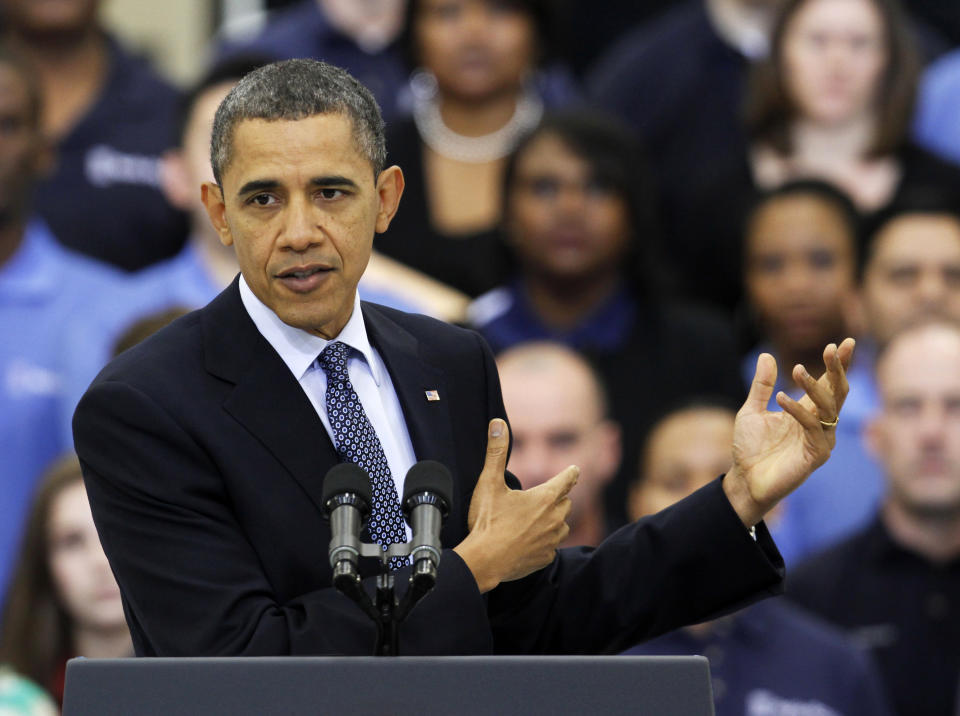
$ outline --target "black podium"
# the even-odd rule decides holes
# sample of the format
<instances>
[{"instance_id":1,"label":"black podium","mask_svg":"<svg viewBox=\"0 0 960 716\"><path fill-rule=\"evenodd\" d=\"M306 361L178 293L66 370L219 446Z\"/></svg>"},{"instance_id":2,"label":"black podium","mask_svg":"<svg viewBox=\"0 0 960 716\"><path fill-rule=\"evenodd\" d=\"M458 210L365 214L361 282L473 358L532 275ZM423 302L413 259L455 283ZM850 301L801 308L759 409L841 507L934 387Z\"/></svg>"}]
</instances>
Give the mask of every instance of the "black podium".
<instances>
[{"instance_id":1,"label":"black podium","mask_svg":"<svg viewBox=\"0 0 960 716\"><path fill-rule=\"evenodd\" d=\"M707 661L702 657L445 657L351 658L313 657L239 658L72 659L67 665L64 716L208 716L358 714L429 716L436 714L552 714L622 714L660 716L710 716L714 714Z\"/></svg>"}]
</instances>

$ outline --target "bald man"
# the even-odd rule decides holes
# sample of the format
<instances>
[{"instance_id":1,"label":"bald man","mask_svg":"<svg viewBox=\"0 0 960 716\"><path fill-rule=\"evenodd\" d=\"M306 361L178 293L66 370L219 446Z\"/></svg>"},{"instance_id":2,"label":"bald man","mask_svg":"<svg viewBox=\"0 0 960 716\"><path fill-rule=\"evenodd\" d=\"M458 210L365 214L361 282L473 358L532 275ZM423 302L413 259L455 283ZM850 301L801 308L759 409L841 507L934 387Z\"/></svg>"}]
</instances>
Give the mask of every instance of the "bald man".
<instances>
[{"instance_id":1,"label":"bald man","mask_svg":"<svg viewBox=\"0 0 960 716\"><path fill-rule=\"evenodd\" d=\"M873 650L899 714L906 716L936 716L953 713L960 670L960 327L941 318L907 327L894 335L878 355L875 370L880 399L880 410L867 427L867 442L883 466L887 487L883 502L866 528L798 566L790 575L787 594L802 605L849 630L856 639Z\"/></svg>"},{"instance_id":2,"label":"bald man","mask_svg":"<svg viewBox=\"0 0 960 716\"><path fill-rule=\"evenodd\" d=\"M596 545L607 535L601 493L618 468L621 457L620 427L608 417L605 391L598 376L587 361L577 353L559 344L533 341L502 352L497 361L503 395L513 434L513 446L508 467L518 478L525 489L541 484L570 464L581 465L580 480L571 492L572 509L568 522L571 531L561 546Z\"/></svg>"}]
</instances>

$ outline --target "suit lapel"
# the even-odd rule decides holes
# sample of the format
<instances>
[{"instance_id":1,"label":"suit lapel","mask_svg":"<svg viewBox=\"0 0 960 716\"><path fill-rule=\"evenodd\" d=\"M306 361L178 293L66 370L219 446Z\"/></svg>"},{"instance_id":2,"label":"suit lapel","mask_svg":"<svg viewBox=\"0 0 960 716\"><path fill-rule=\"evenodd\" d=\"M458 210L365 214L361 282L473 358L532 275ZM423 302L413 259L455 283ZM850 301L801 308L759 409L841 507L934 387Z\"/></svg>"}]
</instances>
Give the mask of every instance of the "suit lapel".
<instances>
[{"instance_id":1,"label":"suit lapel","mask_svg":"<svg viewBox=\"0 0 960 716\"><path fill-rule=\"evenodd\" d=\"M416 458L437 460L453 471L456 465L456 455L453 444L446 377L442 370L426 361L415 337L368 304L363 303L365 325L371 342L384 360L402 408ZM434 391L440 400L428 400L427 391Z\"/></svg>"},{"instance_id":2,"label":"suit lapel","mask_svg":"<svg viewBox=\"0 0 960 716\"><path fill-rule=\"evenodd\" d=\"M453 437L449 386L443 370L428 361L415 337L377 310L375 306L363 304L364 317L369 337L385 362L401 405L417 460L435 460L446 466L452 473L451 511L441 531L441 543L450 546L457 544L463 537L463 527L466 523L467 502L463 484L473 485L472 480L465 481L457 472L458 462ZM428 400L427 391L435 391L440 400Z\"/></svg>"},{"instance_id":3,"label":"suit lapel","mask_svg":"<svg viewBox=\"0 0 960 716\"><path fill-rule=\"evenodd\" d=\"M236 385L223 404L224 409L265 446L307 493L318 509L322 509L322 483L327 470L339 461L335 448L307 396L284 362L258 331L243 306L236 281L204 310L204 342L206 367L211 373Z\"/></svg>"},{"instance_id":4,"label":"suit lapel","mask_svg":"<svg viewBox=\"0 0 960 716\"><path fill-rule=\"evenodd\" d=\"M223 405L224 409L258 439L301 486L318 509L322 510L322 485L325 472L340 461L335 448L307 396L284 362L257 329L244 308L236 281L203 310L205 364L210 373L235 385ZM363 304L364 318L369 337L386 364L404 415L416 458L437 460L449 468L454 475L453 511L464 509L452 429L448 386L443 370L425 360L415 337L371 305ZM428 400L427 391L436 391L440 400ZM451 528L461 520L451 519L446 522Z\"/></svg>"}]
</instances>

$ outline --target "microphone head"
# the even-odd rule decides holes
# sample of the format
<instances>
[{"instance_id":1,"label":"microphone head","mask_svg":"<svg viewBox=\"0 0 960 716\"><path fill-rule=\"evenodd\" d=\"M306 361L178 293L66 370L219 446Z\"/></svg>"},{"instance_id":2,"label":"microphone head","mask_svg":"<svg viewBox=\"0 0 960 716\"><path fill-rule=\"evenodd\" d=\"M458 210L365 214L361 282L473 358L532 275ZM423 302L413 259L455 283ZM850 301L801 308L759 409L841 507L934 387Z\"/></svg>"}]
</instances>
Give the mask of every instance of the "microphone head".
<instances>
[{"instance_id":1,"label":"microphone head","mask_svg":"<svg viewBox=\"0 0 960 716\"><path fill-rule=\"evenodd\" d=\"M453 480L450 471L441 463L431 460L425 460L416 463L409 470L405 479L403 504L405 512L411 510L414 505L411 501L418 502L418 496L424 493L430 493L438 499L434 502L445 516L449 510L452 499Z\"/></svg>"},{"instance_id":2,"label":"microphone head","mask_svg":"<svg viewBox=\"0 0 960 716\"><path fill-rule=\"evenodd\" d=\"M372 494L369 477L367 472L354 463L339 463L329 470L324 479L322 495L322 499L327 515L334 507L338 497L348 494L356 495L363 504L356 506L364 513L372 501Z\"/></svg>"}]
</instances>

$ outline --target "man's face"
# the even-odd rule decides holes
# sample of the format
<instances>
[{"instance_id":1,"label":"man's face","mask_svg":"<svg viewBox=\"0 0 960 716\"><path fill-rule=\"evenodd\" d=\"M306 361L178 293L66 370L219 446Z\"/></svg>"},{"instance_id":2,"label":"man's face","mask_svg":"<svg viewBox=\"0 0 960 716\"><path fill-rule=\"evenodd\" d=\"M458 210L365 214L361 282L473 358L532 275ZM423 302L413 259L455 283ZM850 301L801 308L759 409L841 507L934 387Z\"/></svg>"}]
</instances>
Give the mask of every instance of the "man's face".
<instances>
[{"instance_id":1,"label":"man's face","mask_svg":"<svg viewBox=\"0 0 960 716\"><path fill-rule=\"evenodd\" d=\"M630 491L628 510L631 519L635 520L666 508L717 478L729 469L732 461L732 445L734 425L734 413L720 408L694 408L676 413L668 417L654 428L648 439L647 449L641 467L641 478Z\"/></svg>"},{"instance_id":2,"label":"man's face","mask_svg":"<svg viewBox=\"0 0 960 716\"><path fill-rule=\"evenodd\" d=\"M916 515L953 514L960 512L960 334L949 326L935 325L913 331L894 341L877 366L877 380L882 400L881 413L867 428L868 445L884 466L889 482L889 497L908 512Z\"/></svg>"},{"instance_id":3,"label":"man's face","mask_svg":"<svg viewBox=\"0 0 960 716\"><path fill-rule=\"evenodd\" d=\"M749 226L745 244L745 277L747 292L767 334L780 350L793 351L819 350L826 342L838 340L845 329L843 315L854 295L855 271L852 247L855 239L837 209L826 201L813 195L796 194L775 198L759 209Z\"/></svg>"},{"instance_id":4,"label":"man's face","mask_svg":"<svg viewBox=\"0 0 960 716\"><path fill-rule=\"evenodd\" d=\"M351 317L356 287L370 257L374 232L384 232L396 210L404 183L399 167L386 168L375 181L369 160L358 151L350 118L340 114L324 114L294 121L241 120L234 132L230 164L223 171L222 190L211 182L204 185L203 194L209 215L224 244L234 246L241 271L254 294L286 323L326 338L335 337Z\"/></svg>"},{"instance_id":5,"label":"man's face","mask_svg":"<svg viewBox=\"0 0 960 716\"><path fill-rule=\"evenodd\" d=\"M879 343L886 343L899 330L922 318L939 316L960 322L960 222L948 215L928 214L908 214L895 219L884 226L874 239L873 250L864 271L862 289L864 312L870 332Z\"/></svg>"},{"instance_id":6,"label":"man's face","mask_svg":"<svg viewBox=\"0 0 960 716\"><path fill-rule=\"evenodd\" d=\"M516 475L525 489L541 484L573 463L581 467L580 479L570 495L574 505L570 520L573 525L584 510L590 507L619 464L620 453L619 430L615 424L603 418L596 385L587 369L566 355L556 353L545 356L542 361L504 359L499 364L502 392L510 422L513 442L508 468Z\"/></svg>"},{"instance_id":7,"label":"man's face","mask_svg":"<svg viewBox=\"0 0 960 716\"><path fill-rule=\"evenodd\" d=\"M528 144L517 161L515 178L507 196L505 222L511 243L528 269L554 278L570 280L618 271L617 265L628 250L631 232L628 208L623 198L612 188L596 181L590 164L571 150L558 136L546 132Z\"/></svg>"},{"instance_id":8,"label":"man's face","mask_svg":"<svg viewBox=\"0 0 960 716\"><path fill-rule=\"evenodd\" d=\"M96 24L99 0L1 0L0 5L5 17L13 27L31 34L73 34Z\"/></svg>"},{"instance_id":9,"label":"man's face","mask_svg":"<svg viewBox=\"0 0 960 716\"><path fill-rule=\"evenodd\" d=\"M24 211L29 190L45 156L45 147L38 128L38 118L31 116L30 98L25 78L11 66L0 63L0 222L19 215Z\"/></svg>"}]
</instances>

